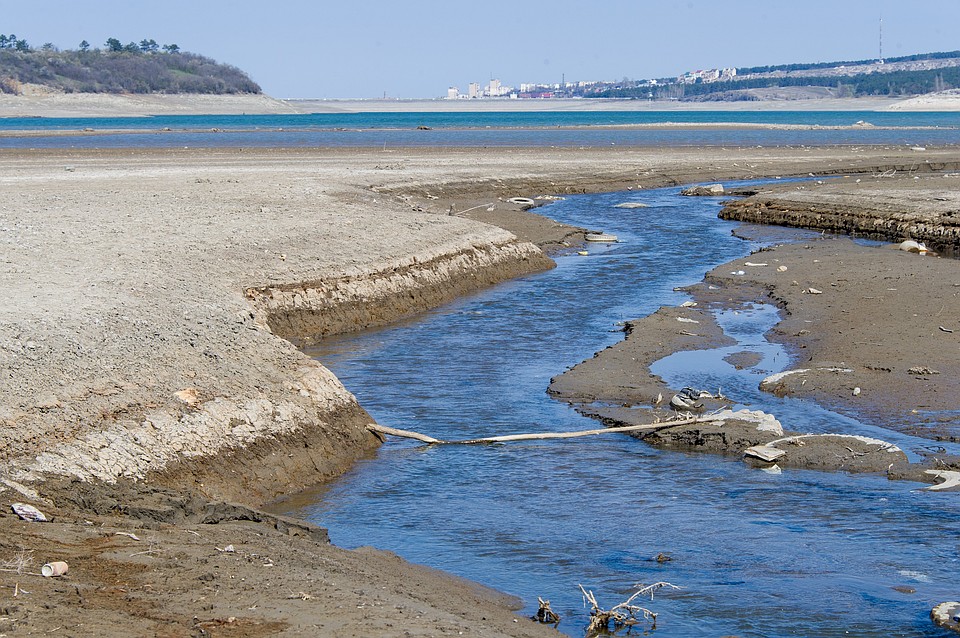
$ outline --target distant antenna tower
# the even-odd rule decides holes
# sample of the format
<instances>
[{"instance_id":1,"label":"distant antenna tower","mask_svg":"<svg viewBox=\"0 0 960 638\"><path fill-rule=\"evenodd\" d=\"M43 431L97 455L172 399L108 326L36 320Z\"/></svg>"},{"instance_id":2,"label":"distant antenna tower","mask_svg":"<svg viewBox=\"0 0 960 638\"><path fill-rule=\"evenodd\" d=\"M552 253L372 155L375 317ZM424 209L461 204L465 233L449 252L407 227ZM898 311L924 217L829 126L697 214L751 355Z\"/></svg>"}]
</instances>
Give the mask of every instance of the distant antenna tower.
<instances>
[{"instance_id":1,"label":"distant antenna tower","mask_svg":"<svg viewBox=\"0 0 960 638\"><path fill-rule=\"evenodd\" d=\"M884 64L883 52L882 47L882 14L879 19L879 61L878 59L879 64Z\"/></svg>"}]
</instances>

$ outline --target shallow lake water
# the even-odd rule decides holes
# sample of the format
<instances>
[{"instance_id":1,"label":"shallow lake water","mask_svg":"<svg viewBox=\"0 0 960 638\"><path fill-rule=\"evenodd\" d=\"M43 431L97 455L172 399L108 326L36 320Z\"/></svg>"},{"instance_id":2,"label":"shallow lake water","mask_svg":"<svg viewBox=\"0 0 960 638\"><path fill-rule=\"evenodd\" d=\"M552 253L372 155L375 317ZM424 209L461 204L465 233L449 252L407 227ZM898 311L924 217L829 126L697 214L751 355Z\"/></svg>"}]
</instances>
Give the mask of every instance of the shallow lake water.
<instances>
[{"instance_id":1,"label":"shallow lake water","mask_svg":"<svg viewBox=\"0 0 960 638\"><path fill-rule=\"evenodd\" d=\"M507 112L333 113L262 115L176 115L111 118L0 118L0 148L84 148L349 147L375 147L582 146L605 147L610 145L675 146L830 145L834 144L943 145L960 144L960 128L955 113L790 111L548 111L540 112ZM695 128L698 123L729 123L730 127ZM737 127L743 124L762 124L767 128ZM81 135L57 135L63 131L85 133ZM874 126L851 126L858 122L868 122ZM652 126L666 123L680 126Z\"/></svg>"},{"instance_id":2,"label":"shallow lake water","mask_svg":"<svg viewBox=\"0 0 960 638\"><path fill-rule=\"evenodd\" d=\"M292 513L329 528L333 542L344 547L372 545L519 596L532 615L538 595L549 599L563 618L560 630L581 637L588 615L576 585L583 583L607 608L629 596L635 584L667 580L683 590L662 592L645 604L659 613L657 636L943 636L927 617L933 604L960 596L960 498L921 490L918 484L888 481L885 477L793 470L772 474L750 468L735 458L654 450L633 437L610 435L583 439L481 446L427 448L409 440L391 439L375 454L323 491L291 502ZM674 188L570 197L540 210L561 221L617 234L622 243L590 248L590 255L560 257L556 270L511 281L389 328L326 340L310 353L336 373L379 423L450 439L523 432L588 429L598 425L545 393L550 378L623 337L615 324L686 300L672 288L700 281L705 271L759 246L731 236L732 224L717 219L717 199L684 198ZM777 399L756 389L762 377L790 365L787 354L761 337L777 319L773 308L759 304L720 314L721 323L741 344L705 355L677 353L654 366L670 384L717 388L746 407L773 411L789 429L883 436L911 452L931 443L881 430L801 401ZM759 364L741 371L723 360L727 354L743 351L758 353ZM613 205L627 201L645 202L650 208L618 209ZM657 553L669 554L673 561L658 563Z\"/></svg>"}]
</instances>

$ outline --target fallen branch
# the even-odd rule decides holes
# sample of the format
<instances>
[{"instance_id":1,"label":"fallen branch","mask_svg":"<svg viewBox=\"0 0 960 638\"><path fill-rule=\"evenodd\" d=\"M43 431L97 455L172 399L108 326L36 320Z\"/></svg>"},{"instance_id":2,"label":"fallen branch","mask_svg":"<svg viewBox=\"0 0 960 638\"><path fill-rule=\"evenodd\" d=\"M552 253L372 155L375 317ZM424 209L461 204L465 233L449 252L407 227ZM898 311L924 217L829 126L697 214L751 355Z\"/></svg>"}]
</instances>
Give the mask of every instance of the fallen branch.
<instances>
[{"instance_id":1,"label":"fallen branch","mask_svg":"<svg viewBox=\"0 0 960 638\"><path fill-rule=\"evenodd\" d=\"M427 444L450 445L468 445L496 443L529 440L543 440L575 438L613 433L645 432L652 432L697 422L699 417L688 417L681 419L656 423L586 430L571 432L549 432L506 435L463 440L449 441L440 440L417 432L393 428L376 424L368 424L367 429L375 434L388 435L418 440Z\"/></svg>"},{"instance_id":2,"label":"fallen branch","mask_svg":"<svg viewBox=\"0 0 960 638\"><path fill-rule=\"evenodd\" d=\"M366 426L368 430L376 434L381 434L413 439L430 444L441 444L446 442L415 432L406 430L398 429L371 423Z\"/></svg>"},{"instance_id":3,"label":"fallen branch","mask_svg":"<svg viewBox=\"0 0 960 638\"><path fill-rule=\"evenodd\" d=\"M681 588L666 582L662 581L647 586L637 585L638 589L627 600L616 605L609 610L605 610L600 607L592 591L586 590L582 585L578 585L585 601L591 604L591 619L587 629L587 636L591 637L608 633L611 628L615 631L625 627L631 627L647 620L651 621L651 629L655 629L657 614L647 608L633 604L634 600L640 596L650 595L651 601L655 592L664 587L675 589Z\"/></svg>"},{"instance_id":4,"label":"fallen branch","mask_svg":"<svg viewBox=\"0 0 960 638\"><path fill-rule=\"evenodd\" d=\"M551 624L558 625L561 619L560 615L555 612L551 609L549 600L545 600L541 597L538 597L539 608L533 619L544 624Z\"/></svg>"},{"instance_id":5,"label":"fallen branch","mask_svg":"<svg viewBox=\"0 0 960 638\"><path fill-rule=\"evenodd\" d=\"M458 212L461 214L480 208L484 208L484 207L488 208L495 206L495 202L490 202L492 203L483 204L472 207Z\"/></svg>"}]
</instances>

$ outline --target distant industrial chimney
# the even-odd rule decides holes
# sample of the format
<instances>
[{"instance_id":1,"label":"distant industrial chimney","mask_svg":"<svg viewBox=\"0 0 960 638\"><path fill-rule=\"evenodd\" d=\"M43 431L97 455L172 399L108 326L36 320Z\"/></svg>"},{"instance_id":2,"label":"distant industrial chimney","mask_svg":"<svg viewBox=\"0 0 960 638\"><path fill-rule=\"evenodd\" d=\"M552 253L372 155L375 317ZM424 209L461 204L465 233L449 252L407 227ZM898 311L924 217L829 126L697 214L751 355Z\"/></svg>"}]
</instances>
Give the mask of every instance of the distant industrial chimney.
<instances>
[{"instance_id":1,"label":"distant industrial chimney","mask_svg":"<svg viewBox=\"0 0 960 638\"><path fill-rule=\"evenodd\" d=\"M882 14L879 19L879 53L878 64L884 64L883 52L882 47Z\"/></svg>"}]
</instances>

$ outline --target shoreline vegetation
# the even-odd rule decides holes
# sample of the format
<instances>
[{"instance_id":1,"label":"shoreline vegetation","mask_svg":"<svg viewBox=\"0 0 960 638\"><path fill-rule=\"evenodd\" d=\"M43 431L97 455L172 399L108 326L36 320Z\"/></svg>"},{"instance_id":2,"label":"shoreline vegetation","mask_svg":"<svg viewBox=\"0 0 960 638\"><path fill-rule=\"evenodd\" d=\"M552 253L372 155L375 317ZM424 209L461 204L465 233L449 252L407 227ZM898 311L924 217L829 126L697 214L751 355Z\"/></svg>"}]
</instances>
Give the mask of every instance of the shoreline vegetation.
<instances>
[{"instance_id":1,"label":"shoreline vegetation","mask_svg":"<svg viewBox=\"0 0 960 638\"><path fill-rule=\"evenodd\" d=\"M50 42L37 49L15 35L0 34L0 93L12 95L34 94L260 94L261 89L246 73L234 66L220 63L201 55L182 51L178 44L161 44L152 39L124 44L114 37L108 38L103 49L94 47L84 39L77 50L60 50Z\"/></svg>"},{"instance_id":2,"label":"shoreline vegetation","mask_svg":"<svg viewBox=\"0 0 960 638\"><path fill-rule=\"evenodd\" d=\"M859 147L844 148L506 149L203 149L0 150L0 227L5 247L0 283L6 303L0 314L0 359L8 373L0 383L0 562L0 587L11 627L37 632L82 625L84 633L106 633L121 625L133 633L208 631L354 636L396 633L531 636L559 635L552 629L512 616L506 597L375 550L345 551L327 544L325 530L262 511L275 498L329 480L375 450L380 441L365 428L372 419L331 373L299 351L291 341L384 324L507 278L552 267L544 253L577 244L585 232L534 214L509 199L779 176L842 176L826 183L772 187L729 209L756 220L832 230L865 230L891 241L922 231L948 248L956 248L960 153L954 148ZM910 410L953 411L959 376L953 318L960 315L955 261L891 250L867 249L843 238L780 247L719 267L692 291L698 309L666 309L632 323L630 337L600 356L640 347L609 375L590 374L588 361L554 381L552 393L584 404L604 397L648 407L665 388L653 378L613 397L603 394L612 374L645 379L647 364L675 350L712 343L707 309L765 300L786 311L774 332L811 372L780 380L775 392L808 398L890 428L908 418L910 434L956 441L958 425L949 419L918 420ZM21 522L6 506L17 501L31 502L55 520L48 523ZM38 577L39 565L56 559L71 564L67 579ZM697 312L703 335L682 334L676 321L679 312ZM921 470L897 477L935 482ZM661 441L669 447L690 444L689 436ZM596 413L603 420L625 420L622 415Z\"/></svg>"}]
</instances>

